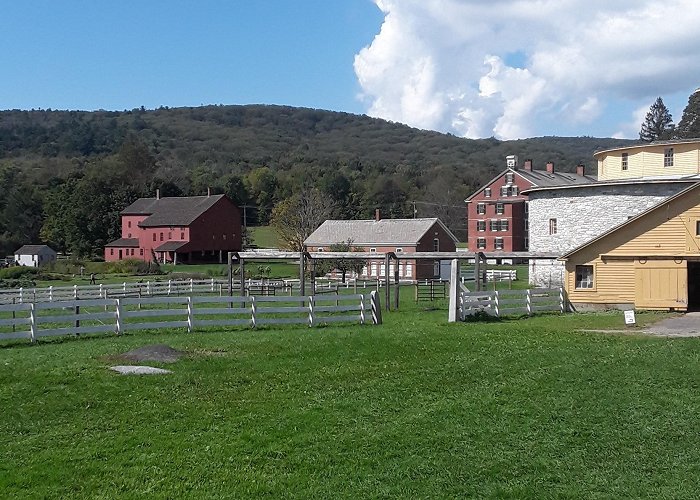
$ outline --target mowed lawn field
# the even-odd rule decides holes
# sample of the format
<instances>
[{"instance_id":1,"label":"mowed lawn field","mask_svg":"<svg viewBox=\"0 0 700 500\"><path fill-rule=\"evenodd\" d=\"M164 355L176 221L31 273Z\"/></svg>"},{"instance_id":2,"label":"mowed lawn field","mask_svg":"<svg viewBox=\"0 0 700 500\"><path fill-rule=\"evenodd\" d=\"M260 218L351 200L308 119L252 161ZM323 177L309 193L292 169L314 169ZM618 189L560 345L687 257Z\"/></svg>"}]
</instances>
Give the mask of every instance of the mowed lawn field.
<instances>
[{"instance_id":1,"label":"mowed lawn field","mask_svg":"<svg viewBox=\"0 0 700 500\"><path fill-rule=\"evenodd\" d=\"M580 329L621 328L621 314L549 316L481 323L447 324L445 310L413 310L385 314L385 325L219 331L188 334L178 331L24 344L0 344L0 496L7 498L142 498L341 497L689 498L700 492L700 339L652 338L634 334L590 333ZM175 364L148 363L174 370L169 376L123 376L108 370L109 365L126 364L110 357L137 347L162 342L189 354Z\"/></svg>"}]
</instances>

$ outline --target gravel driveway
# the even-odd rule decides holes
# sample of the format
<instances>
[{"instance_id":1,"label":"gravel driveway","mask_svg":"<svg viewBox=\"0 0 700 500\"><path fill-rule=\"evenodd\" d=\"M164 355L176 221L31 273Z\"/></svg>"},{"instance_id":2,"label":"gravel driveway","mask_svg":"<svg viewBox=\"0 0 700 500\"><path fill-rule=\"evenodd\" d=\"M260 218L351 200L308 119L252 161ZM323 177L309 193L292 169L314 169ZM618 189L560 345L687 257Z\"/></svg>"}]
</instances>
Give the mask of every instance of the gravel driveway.
<instances>
[{"instance_id":1,"label":"gravel driveway","mask_svg":"<svg viewBox=\"0 0 700 500\"><path fill-rule=\"evenodd\" d=\"M643 332L652 335L672 337L691 337L700 336L700 312L690 312L682 316L663 320L644 329Z\"/></svg>"}]
</instances>

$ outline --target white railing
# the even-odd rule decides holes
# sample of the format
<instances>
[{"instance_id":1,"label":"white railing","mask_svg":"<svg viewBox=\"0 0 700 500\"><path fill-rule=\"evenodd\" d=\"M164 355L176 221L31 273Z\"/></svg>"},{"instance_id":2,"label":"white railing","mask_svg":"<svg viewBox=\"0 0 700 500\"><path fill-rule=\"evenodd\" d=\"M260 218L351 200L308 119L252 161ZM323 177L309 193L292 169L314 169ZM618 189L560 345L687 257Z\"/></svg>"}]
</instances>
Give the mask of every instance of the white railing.
<instances>
[{"instance_id":1,"label":"white railing","mask_svg":"<svg viewBox=\"0 0 700 500\"><path fill-rule=\"evenodd\" d=\"M110 284L61 286L34 287L11 289L0 289L0 304L6 304L50 302L81 299L169 296L200 294L228 295L228 279L212 279L196 280L195 279L139 282L127 282ZM301 282L297 279L246 279L244 286L249 296L264 293L272 295L299 295ZM385 286L382 280L348 280L345 284L338 281L317 280L315 289L318 293L341 289L372 290ZM234 294L240 289L240 280L232 283Z\"/></svg>"},{"instance_id":2,"label":"white railing","mask_svg":"<svg viewBox=\"0 0 700 500\"><path fill-rule=\"evenodd\" d=\"M481 312L498 317L511 314L531 315L536 312L552 311L561 312L566 312L565 292L562 288L554 289L537 289L470 292L462 288L459 295L459 304L460 318L463 320L468 316Z\"/></svg>"},{"instance_id":3,"label":"white railing","mask_svg":"<svg viewBox=\"0 0 700 500\"><path fill-rule=\"evenodd\" d=\"M345 294L329 296L281 297L181 296L167 296L83 299L47 302L30 302L0 305L0 340L17 339L27 339L33 342L42 337L91 333L112 333L120 335L126 332L166 328L186 328L189 333L200 327L223 326L238 326L255 327L268 324L305 324L310 327L336 322L380 324L381 317L378 292L374 291L369 294Z\"/></svg>"},{"instance_id":4,"label":"white railing","mask_svg":"<svg viewBox=\"0 0 700 500\"><path fill-rule=\"evenodd\" d=\"M487 282L500 281L517 281L517 269L506 270L488 269L485 272L485 277ZM461 282L470 281L475 281L475 273L473 269L471 270L463 270L460 276Z\"/></svg>"}]
</instances>

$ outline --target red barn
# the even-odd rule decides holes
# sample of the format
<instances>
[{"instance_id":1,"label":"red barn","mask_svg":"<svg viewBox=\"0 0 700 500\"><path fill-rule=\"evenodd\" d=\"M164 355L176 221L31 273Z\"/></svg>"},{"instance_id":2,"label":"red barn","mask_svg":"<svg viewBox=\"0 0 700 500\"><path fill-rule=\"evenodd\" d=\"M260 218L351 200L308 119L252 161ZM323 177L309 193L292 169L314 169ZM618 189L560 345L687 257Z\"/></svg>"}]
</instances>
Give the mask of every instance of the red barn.
<instances>
[{"instance_id":1,"label":"red barn","mask_svg":"<svg viewBox=\"0 0 700 500\"><path fill-rule=\"evenodd\" d=\"M531 160L525 160L523 167L519 169L516 156L507 156L507 168L466 200L467 206L468 250L472 252L515 252L528 250L528 224L527 195L521 195L522 191L535 187L561 186L592 183L597 180L595 176L585 175L584 166L578 165L575 173L555 172L553 163L547 163L546 170L533 170Z\"/></svg>"},{"instance_id":2,"label":"red barn","mask_svg":"<svg viewBox=\"0 0 700 500\"><path fill-rule=\"evenodd\" d=\"M121 212L122 224L122 237L105 245L105 260L138 259L146 261L156 260L162 263L180 263L225 262L227 252L241 250L242 241L241 232L241 216L239 208L225 195L214 195L210 196L140 198Z\"/></svg>"}]
</instances>

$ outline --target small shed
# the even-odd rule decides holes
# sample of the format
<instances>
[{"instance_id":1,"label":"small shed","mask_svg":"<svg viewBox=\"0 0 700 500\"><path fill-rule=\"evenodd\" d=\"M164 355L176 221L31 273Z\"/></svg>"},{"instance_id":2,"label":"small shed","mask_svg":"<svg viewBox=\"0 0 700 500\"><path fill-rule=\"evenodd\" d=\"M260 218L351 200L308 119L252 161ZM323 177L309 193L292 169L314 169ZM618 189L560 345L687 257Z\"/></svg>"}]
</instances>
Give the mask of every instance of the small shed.
<instances>
[{"instance_id":1,"label":"small shed","mask_svg":"<svg viewBox=\"0 0 700 500\"><path fill-rule=\"evenodd\" d=\"M40 267L56 261L57 253L53 249L46 245L25 245L14 252L14 260L17 265L35 267Z\"/></svg>"},{"instance_id":2,"label":"small shed","mask_svg":"<svg viewBox=\"0 0 700 500\"><path fill-rule=\"evenodd\" d=\"M648 210L569 252L562 257L566 264L565 284L569 300L576 308L599 307L686 310L700 310L700 182L656 205Z\"/></svg>"}]
</instances>

